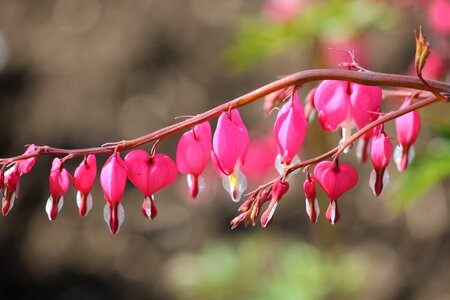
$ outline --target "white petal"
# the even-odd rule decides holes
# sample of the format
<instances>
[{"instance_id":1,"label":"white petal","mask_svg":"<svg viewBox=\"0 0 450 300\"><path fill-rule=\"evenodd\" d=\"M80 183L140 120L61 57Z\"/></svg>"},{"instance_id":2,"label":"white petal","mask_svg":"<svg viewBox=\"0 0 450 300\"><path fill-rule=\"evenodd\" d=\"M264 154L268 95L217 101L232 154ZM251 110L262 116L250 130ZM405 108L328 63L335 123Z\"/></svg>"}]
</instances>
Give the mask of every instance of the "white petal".
<instances>
[{"instance_id":1,"label":"white petal","mask_svg":"<svg viewBox=\"0 0 450 300\"><path fill-rule=\"evenodd\" d=\"M62 208L64 203L64 199L63 196L61 196L58 203L58 213L60 212Z\"/></svg>"},{"instance_id":2,"label":"white petal","mask_svg":"<svg viewBox=\"0 0 450 300\"><path fill-rule=\"evenodd\" d=\"M51 221L51 217L50 216L53 203L53 199L51 195L46 202L45 210L47 214L50 221Z\"/></svg>"},{"instance_id":3,"label":"white petal","mask_svg":"<svg viewBox=\"0 0 450 300\"><path fill-rule=\"evenodd\" d=\"M315 199L314 200L314 208L316 215L316 220L315 218L314 222L317 222L320 212L320 209L317 198ZM306 211L309 217L311 218L311 212L308 199L305 199L306 209Z\"/></svg>"},{"instance_id":4,"label":"white petal","mask_svg":"<svg viewBox=\"0 0 450 300\"><path fill-rule=\"evenodd\" d=\"M311 212L308 199L306 198L305 197L306 211L309 217L311 216Z\"/></svg>"},{"instance_id":5,"label":"white petal","mask_svg":"<svg viewBox=\"0 0 450 300\"><path fill-rule=\"evenodd\" d=\"M375 186L376 180L376 171L373 169L372 169L369 180L369 185L371 188L375 196L376 196Z\"/></svg>"},{"instance_id":6,"label":"white petal","mask_svg":"<svg viewBox=\"0 0 450 300\"><path fill-rule=\"evenodd\" d=\"M316 110L314 109L313 108L310 112L308 119L308 122L311 123L314 119L316 114Z\"/></svg>"},{"instance_id":7,"label":"white petal","mask_svg":"<svg viewBox=\"0 0 450 300\"><path fill-rule=\"evenodd\" d=\"M91 194L92 193L89 193L87 199L87 205L86 216L92 208L93 206L93 198Z\"/></svg>"},{"instance_id":8,"label":"white petal","mask_svg":"<svg viewBox=\"0 0 450 300\"><path fill-rule=\"evenodd\" d=\"M278 154L275 161L275 167L278 172L280 175L284 175L285 173L286 168L292 165L300 163L301 161L298 155L295 155L289 165L282 164L281 161L281 156L282 155ZM302 170L298 169L288 175L286 178L288 180L294 175L299 173Z\"/></svg>"},{"instance_id":9,"label":"white petal","mask_svg":"<svg viewBox=\"0 0 450 300\"><path fill-rule=\"evenodd\" d=\"M389 185L390 177L388 170L386 169L383 175L383 189L384 189Z\"/></svg>"},{"instance_id":10,"label":"white petal","mask_svg":"<svg viewBox=\"0 0 450 300\"><path fill-rule=\"evenodd\" d=\"M281 163L281 156L279 153L276 157L275 162L275 167L279 174L282 175L284 174L284 164Z\"/></svg>"},{"instance_id":11,"label":"white petal","mask_svg":"<svg viewBox=\"0 0 450 300\"><path fill-rule=\"evenodd\" d=\"M401 145L397 145L395 148L393 155L393 159L397 167L397 169L399 169L401 161L403 150Z\"/></svg>"},{"instance_id":12,"label":"white petal","mask_svg":"<svg viewBox=\"0 0 450 300\"><path fill-rule=\"evenodd\" d=\"M79 190L76 195L76 199L77 207L80 208L82 203L81 194L81 193Z\"/></svg>"},{"instance_id":13,"label":"white petal","mask_svg":"<svg viewBox=\"0 0 450 300\"><path fill-rule=\"evenodd\" d=\"M187 178L187 181L189 189L191 189L194 183L194 176L192 174L188 174L186 178Z\"/></svg>"},{"instance_id":14,"label":"white petal","mask_svg":"<svg viewBox=\"0 0 450 300\"><path fill-rule=\"evenodd\" d=\"M119 204L118 207L118 213L119 229L122 224L125 218L124 206L123 208L122 204Z\"/></svg>"},{"instance_id":15,"label":"white petal","mask_svg":"<svg viewBox=\"0 0 450 300\"><path fill-rule=\"evenodd\" d=\"M202 176L199 176L198 179L198 183L199 193L205 190L206 185L205 180Z\"/></svg>"},{"instance_id":16,"label":"white petal","mask_svg":"<svg viewBox=\"0 0 450 300\"><path fill-rule=\"evenodd\" d=\"M154 201L154 197L152 194L151 198L149 197L145 197L144 200L143 206L144 206L146 217L151 220L152 212L152 202L151 204L152 198Z\"/></svg>"},{"instance_id":17,"label":"white petal","mask_svg":"<svg viewBox=\"0 0 450 300\"><path fill-rule=\"evenodd\" d=\"M245 176L241 171L239 167L240 166L237 166L234 171L234 173L229 176L223 176L222 179L222 183L224 188L229 194L231 198L234 202L239 202L239 201L247 187L247 180Z\"/></svg>"},{"instance_id":18,"label":"white petal","mask_svg":"<svg viewBox=\"0 0 450 300\"><path fill-rule=\"evenodd\" d=\"M198 176L198 191L199 193L203 191L204 191L206 185L205 182L204 178L202 176ZM187 181L189 189L191 189L193 185L194 181L194 176L190 174L188 174L187 177Z\"/></svg>"},{"instance_id":19,"label":"white petal","mask_svg":"<svg viewBox=\"0 0 450 300\"><path fill-rule=\"evenodd\" d=\"M336 203L337 202L333 201L331 203L331 224L333 225L335 224L336 214Z\"/></svg>"},{"instance_id":20,"label":"white petal","mask_svg":"<svg viewBox=\"0 0 450 300\"><path fill-rule=\"evenodd\" d=\"M272 218L278 205L278 202L276 202L273 206L271 210L267 219L267 223L270 222L270 221Z\"/></svg>"},{"instance_id":21,"label":"white petal","mask_svg":"<svg viewBox=\"0 0 450 300\"><path fill-rule=\"evenodd\" d=\"M104 219L105 221L108 226L109 229L110 227L110 217L111 219L109 204L107 203L104 207Z\"/></svg>"},{"instance_id":22,"label":"white petal","mask_svg":"<svg viewBox=\"0 0 450 300\"><path fill-rule=\"evenodd\" d=\"M314 205L316 212L316 221L315 219L316 223L320 214L320 209L317 198L314 201Z\"/></svg>"},{"instance_id":23,"label":"white petal","mask_svg":"<svg viewBox=\"0 0 450 300\"><path fill-rule=\"evenodd\" d=\"M416 153L415 148L412 144L409 149L408 156L408 165L414 160L415 156Z\"/></svg>"},{"instance_id":24,"label":"white petal","mask_svg":"<svg viewBox=\"0 0 450 300\"><path fill-rule=\"evenodd\" d=\"M93 206L93 199L91 193L89 193L86 200L86 216L92 208ZM79 208L81 207L82 201L81 193L82 192L78 191L76 197L76 201L78 209Z\"/></svg>"},{"instance_id":25,"label":"white petal","mask_svg":"<svg viewBox=\"0 0 450 300\"><path fill-rule=\"evenodd\" d=\"M125 214L123 206L120 204L119 204L117 209L118 211L118 226L117 233L118 233L123 222L125 217ZM110 221L111 217L110 208L108 203L107 202L104 208L104 219L110 230L112 233L110 226Z\"/></svg>"}]
</instances>

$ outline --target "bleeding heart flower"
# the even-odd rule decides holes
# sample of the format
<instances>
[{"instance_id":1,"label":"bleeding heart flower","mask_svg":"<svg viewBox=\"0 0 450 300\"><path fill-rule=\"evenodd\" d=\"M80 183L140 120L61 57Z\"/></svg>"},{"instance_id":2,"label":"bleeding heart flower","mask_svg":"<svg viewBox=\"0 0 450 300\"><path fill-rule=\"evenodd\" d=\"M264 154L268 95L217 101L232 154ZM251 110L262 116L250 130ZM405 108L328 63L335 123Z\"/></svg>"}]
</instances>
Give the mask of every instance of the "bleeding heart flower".
<instances>
[{"instance_id":1,"label":"bleeding heart flower","mask_svg":"<svg viewBox=\"0 0 450 300\"><path fill-rule=\"evenodd\" d=\"M329 161L323 161L316 165L314 172L314 177L330 199L331 200L326 213L326 218L331 224L335 224L340 219L340 215L337 202L338 198L355 186L358 180L358 174L352 166L347 164L335 164Z\"/></svg>"},{"instance_id":2,"label":"bleeding heart flower","mask_svg":"<svg viewBox=\"0 0 450 300\"><path fill-rule=\"evenodd\" d=\"M413 144L417 138L420 128L421 123L420 120L420 116L418 111L413 111L399 117L395 119L395 123L397 135L397 139L399 144L396 148L394 152L394 162L396 163L397 169L401 172L403 172L411 161L414 160L415 152ZM412 100L411 96L405 99L405 100L400 109L403 109L411 105Z\"/></svg>"},{"instance_id":3,"label":"bleeding heart flower","mask_svg":"<svg viewBox=\"0 0 450 300\"><path fill-rule=\"evenodd\" d=\"M289 183L286 181L276 180L278 181L275 181L272 187L272 198L267 209L265 211L261 216L260 222L262 227L265 228L271 224L272 223L274 214L280 200L284 194L288 191L289 187Z\"/></svg>"},{"instance_id":4,"label":"bleeding heart flower","mask_svg":"<svg viewBox=\"0 0 450 300\"><path fill-rule=\"evenodd\" d=\"M432 30L438 34L446 36L450 34L450 1L446 0L434 0L431 4L428 11L428 21Z\"/></svg>"},{"instance_id":5,"label":"bleeding heart flower","mask_svg":"<svg viewBox=\"0 0 450 300\"><path fill-rule=\"evenodd\" d=\"M49 181L50 196L47 201L45 209L48 215L50 221L56 220L57 215L61 210L63 206L64 199L63 195L67 192L70 186L71 176L68 171L64 167L62 161L58 158L54 158L50 174Z\"/></svg>"},{"instance_id":6,"label":"bleeding heart flower","mask_svg":"<svg viewBox=\"0 0 450 300\"><path fill-rule=\"evenodd\" d=\"M17 167L17 163L10 168L3 174L2 170L2 175L3 179L2 180L3 188L5 189L2 193L2 213L5 217L13 207L16 199L18 198L19 192L20 174Z\"/></svg>"},{"instance_id":7,"label":"bleeding heart flower","mask_svg":"<svg viewBox=\"0 0 450 300\"><path fill-rule=\"evenodd\" d=\"M392 144L390 140L385 133L381 126L374 127L373 134L370 144L370 150L372 163L374 168L371 173L369 183L374 193L377 197L382 193L383 188L387 186L389 182L389 173L387 169L388 164L393 152Z\"/></svg>"},{"instance_id":8,"label":"bleeding heart flower","mask_svg":"<svg viewBox=\"0 0 450 300\"><path fill-rule=\"evenodd\" d=\"M170 185L176 180L177 174L177 169L176 165L171 158L164 154L155 154L151 157L145 150L134 150L127 154L125 158L125 164L127 167L127 173L129 180L144 194L144 200L142 206L142 212L145 217L149 219L154 219L158 213L154 202L154 194L160 190Z\"/></svg>"},{"instance_id":9,"label":"bleeding heart flower","mask_svg":"<svg viewBox=\"0 0 450 300\"><path fill-rule=\"evenodd\" d=\"M275 176L273 165L278 153L276 142L273 138L273 134L268 134L265 136L253 139L249 145L246 158L245 165L241 166L242 167L242 171L246 174L247 178L250 183L259 184L259 183Z\"/></svg>"},{"instance_id":10,"label":"bleeding heart flower","mask_svg":"<svg viewBox=\"0 0 450 300\"><path fill-rule=\"evenodd\" d=\"M17 166L18 172L22 175L26 174L31 171L31 170L34 166L37 158L36 156L32 157L27 159L21 160L17 162ZM36 151L36 147L34 144L30 144L27 149L24 153L25 154L27 154L32 153Z\"/></svg>"},{"instance_id":11,"label":"bleeding heart flower","mask_svg":"<svg viewBox=\"0 0 450 300\"><path fill-rule=\"evenodd\" d=\"M212 159L214 164L219 172L223 177L222 182L225 189L230 195L233 201L238 202L247 187L247 181L245 176L240 170L238 160L242 164L244 164L249 142L248 132L241 118L237 109L233 109L228 113L222 113L219 118L213 138L213 146Z\"/></svg>"},{"instance_id":12,"label":"bleeding heart flower","mask_svg":"<svg viewBox=\"0 0 450 300\"><path fill-rule=\"evenodd\" d=\"M204 187L204 179L200 176L210 158L211 152L211 128L209 122L204 122L193 127L193 129L183 134L180 139L177 146L176 160L178 171L183 174L187 175L188 184L190 189L190 194L192 198L196 198L198 194Z\"/></svg>"},{"instance_id":13,"label":"bleeding heart flower","mask_svg":"<svg viewBox=\"0 0 450 300\"><path fill-rule=\"evenodd\" d=\"M312 223L316 223L318 219L320 213L320 209L316 196L316 188L315 184L314 175L308 172L305 180L303 184L304 193L305 197L306 210L311 222Z\"/></svg>"},{"instance_id":14,"label":"bleeding heart flower","mask_svg":"<svg viewBox=\"0 0 450 300\"><path fill-rule=\"evenodd\" d=\"M303 0L266 0L264 4L264 11L269 19L273 20L273 21L281 23L285 23L290 21L299 14L300 10L304 7L305 1Z\"/></svg>"},{"instance_id":15,"label":"bleeding heart flower","mask_svg":"<svg viewBox=\"0 0 450 300\"><path fill-rule=\"evenodd\" d=\"M74 173L73 184L77 192L76 200L79 211L80 216L84 217L91 209L93 205L93 202L91 193L92 187L95 181L96 177L97 168L95 155L89 154L81 163L77 168Z\"/></svg>"},{"instance_id":16,"label":"bleeding heart flower","mask_svg":"<svg viewBox=\"0 0 450 300\"><path fill-rule=\"evenodd\" d=\"M344 81L328 80L324 80L318 87L314 96L314 103L318 113L318 117L322 127L328 131L335 131L338 127L342 127L342 139L341 143L346 141L351 134L351 130L355 127L360 129L378 117L377 113L379 112L382 99L382 95L381 88L377 86L367 86ZM347 148L344 152L349 152Z\"/></svg>"},{"instance_id":17,"label":"bleeding heart flower","mask_svg":"<svg viewBox=\"0 0 450 300\"><path fill-rule=\"evenodd\" d=\"M19 161L6 171L7 172L0 171L0 187L2 199L2 213L5 217L13 207L15 200L18 196L19 192L19 188L20 176L26 174L31 171L36 161L36 156L30 158ZM34 144L30 144L24 154L32 153L36 151L36 147ZM5 186L7 188L4 190Z\"/></svg>"},{"instance_id":18,"label":"bleeding heart flower","mask_svg":"<svg viewBox=\"0 0 450 300\"><path fill-rule=\"evenodd\" d=\"M298 95L295 91L291 96L291 99L284 104L277 116L274 126L274 131L275 137L278 147L278 155L276 161L276 169L283 175L285 167L293 161L299 161L298 157L294 160L304 140L306 133L306 123L307 123L303 107Z\"/></svg>"},{"instance_id":19,"label":"bleeding heart flower","mask_svg":"<svg viewBox=\"0 0 450 300\"><path fill-rule=\"evenodd\" d=\"M126 183L127 175L126 169L124 167L124 163L119 154L120 153L114 153L107 160L102 168L100 176L100 180L105 200L107 201L104 210L104 218L109 227L111 232L114 234L118 233L119 228L123 222L125 215L123 207L120 203L122 199Z\"/></svg>"}]
</instances>

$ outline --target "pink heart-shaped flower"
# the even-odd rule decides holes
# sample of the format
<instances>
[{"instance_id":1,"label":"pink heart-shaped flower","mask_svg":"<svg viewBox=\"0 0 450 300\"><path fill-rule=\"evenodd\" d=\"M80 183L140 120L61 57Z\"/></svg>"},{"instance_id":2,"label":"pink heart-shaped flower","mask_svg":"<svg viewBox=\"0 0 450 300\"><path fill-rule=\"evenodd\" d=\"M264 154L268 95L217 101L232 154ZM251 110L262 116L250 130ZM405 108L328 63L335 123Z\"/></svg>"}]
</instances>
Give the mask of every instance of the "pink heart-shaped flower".
<instances>
[{"instance_id":1,"label":"pink heart-shaped flower","mask_svg":"<svg viewBox=\"0 0 450 300\"><path fill-rule=\"evenodd\" d=\"M341 196L345 193L353 188L356 184L358 180L358 175L354 168L350 165L346 164L341 164L337 165L330 161L325 161L318 163L314 170L314 176L316 180L331 200L335 201Z\"/></svg>"},{"instance_id":2,"label":"pink heart-shaped flower","mask_svg":"<svg viewBox=\"0 0 450 300\"><path fill-rule=\"evenodd\" d=\"M127 154L124 160L127 170L127 175L129 180L146 196L150 196L171 184L176 180L177 174L177 167L173 160L168 156L164 154L155 154L152 158L145 150L134 150Z\"/></svg>"}]
</instances>

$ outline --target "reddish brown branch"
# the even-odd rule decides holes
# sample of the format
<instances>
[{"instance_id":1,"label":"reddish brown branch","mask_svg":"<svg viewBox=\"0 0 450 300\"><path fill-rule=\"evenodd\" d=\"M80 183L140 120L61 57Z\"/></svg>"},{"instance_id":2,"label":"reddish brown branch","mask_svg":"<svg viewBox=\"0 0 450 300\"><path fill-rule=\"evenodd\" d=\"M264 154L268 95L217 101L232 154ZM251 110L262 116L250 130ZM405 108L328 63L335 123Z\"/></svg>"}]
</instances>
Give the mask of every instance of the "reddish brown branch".
<instances>
[{"instance_id":1,"label":"reddish brown branch","mask_svg":"<svg viewBox=\"0 0 450 300\"><path fill-rule=\"evenodd\" d=\"M426 85L418 78L410 76L372 72L363 72L335 69L318 69L298 72L268 84L244 95L191 118L158 130L147 135L130 140L108 143L103 146L90 148L78 149L63 149L46 146L37 146L37 150L34 152L13 157L0 159L0 163L6 164L10 164L18 160L47 154L56 155L70 155L69 158L74 158L90 154L105 154L132 149L159 139L160 140L181 131L187 130L195 125L214 118L218 116L223 112L233 108L237 108L248 104L257 100L266 95L285 87L292 86L299 86L309 82L329 79L330 80L343 80L367 85L378 86L403 87L425 91L430 91L430 86L441 93L450 94L450 84L438 81L428 81L429 86Z\"/></svg>"}]
</instances>

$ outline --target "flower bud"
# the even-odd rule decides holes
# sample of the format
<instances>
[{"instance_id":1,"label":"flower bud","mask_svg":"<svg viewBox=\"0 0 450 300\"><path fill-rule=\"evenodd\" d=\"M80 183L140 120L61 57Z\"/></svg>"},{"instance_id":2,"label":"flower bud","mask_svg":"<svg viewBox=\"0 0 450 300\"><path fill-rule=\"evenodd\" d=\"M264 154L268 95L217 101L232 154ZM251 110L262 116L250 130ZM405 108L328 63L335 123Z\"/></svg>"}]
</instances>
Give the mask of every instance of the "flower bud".
<instances>
[{"instance_id":1,"label":"flower bud","mask_svg":"<svg viewBox=\"0 0 450 300\"><path fill-rule=\"evenodd\" d=\"M123 161L118 153L114 153L107 160L102 168L100 176L100 180L105 200L107 201L104 210L104 218L110 229L113 234L117 233L123 221L125 216L123 207L120 203L122 199L126 183L127 176Z\"/></svg>"},{"instance_id":2,"label":"flower bud","mask_svg":"<svg viewBox=\"0 0 450 300\"><path fill-rule=\"evenodd\" d=\"M90 154L82 161L75 171L73 181L73 185L77 191L77 198L76 198L80 216L84 217L91 210L93 203L91 192L94 183L96 178L97 167L96 162L96 158L94 154Z\"/></svg>"},{"instance_id":3,"label":"flower bud","mask_svg":"<svg viewBox=\"0 0 450 300\"><path fill-rule=\"evenodd\" d=\"M21 160L17 162L17 166L18 172L22 175L29 173L34 166L37 158L36 156L32 157L27 159ZM24 154L28 154L32 153L36 151L36 146L33 144L32 144L28 146L26 152L25 150Z\"/></svg>"},{"instance_id":4,"label":"flower bud","mask_svg":"<svg viewBox=\"0 0 450 300\"><path fill-rule=\"evenodd\" d=\"M261 225L264 229L272 223L274 214L279 202L284 194L288 191L289 187L289 183L286 181L276 180L278 181L275 181L272 187L272 195L273 195L268 207L262 215L260 220L261 224Z\"/></svg>"},{"instance_id":5,"label":"flower bud","mask_svg":"<svg viewBox=\"0 0 450 300\"><path fill-rule=\"evenodd\" d=\"M20 173L18 172L17 165L14 165L4 173L4 179L1 181L4 182L3 186L4 190L2 200L2 216L6 216L13 207L16 198L18 197L19 193Z\"/></svg>"},{"instance_id":6,"label":"flower bud","mask_svg":"<svg viewBox=\"0 0 450 300\"><path fill-rule=\"evenodd\" d=\"M370 150L372 163L374 168L371 174L369 183L375 195L378 196L380 195L384 187L386 187L389 182L389 175L388 170L386 170L393 152L392 144L390 140L385 133L381 126L379 126L374 129L374 133L370 143Z\"/></svg>"},{"instance_id":7,"label":"flower bud","mask_svg":"<svg viewBox=\"0 0 450 300\"><path fill-rule=\"evenodd\" d=\"M286 102L278 113L274 126L274 131L275 137L278 147L278 154L281 165L289 165L297 155L297 153L302 145L306 134L306 125L307 123L303 106L296 91L292 95L290 100ZM280 172L282 174L284 169L282 166ZM280 169L280 167L276 168Z\"/></svg>"},{"instance_id":8,"label":"flower bud","mask_svg":"<svg viewBox=\"0 0 450 300\"><path fill-rule=\"evenodd\" d=\"M183 134L178 142L176 156L176 163L179 172L187 175L188 184L190 189L190 194L193 199L195 199L204 186L203 178L200 176L210 158L211 152L211 128L209 122L204 122L193 127L193 129Z\"/></svg>"},{"instance_id":9,"label":"flower bud","mask_svg":"<svg viewBox=\"0 0 450 300\"><path fill-rule=\"evenodd\" d=\"M401 116L395 119L395 124L397 135L398 145L394 152L394 160L396 164L399 171L402 172L406 169L409 163L413 160L415 152L413 144L417 138L420 128L421 123L420 116L418 111L412 111ZM412 99L409 97L405 99L405 100L400 109L403 109L411 105Z\"/></svg>"},{"instance_id":10,"label":"flower bud","mask_svg":"<svg viewBox=\"0 0 450 300\"><path fill-rule=\"evenodd\" d=\"M70 186L71 176L68 171L64 167L62 161L58 158L54 158L50 174L49 181L50 196L47 201L45 209L48 215L50 221L56 220L57 215L63 207L64 199L63 195L67 192Z\"/></svg>"},{"instance_id":11,"label":"flower bud","mask_svg":"<svg viewBox=\"0 0 450 300\"><path fill-rule=\"evenodd\" d=\"M314 175L308 172L305 180L303 184L305 199L306 211L308 215L311 222L312 223L316 223L318 219L319 213L320 215L320 210L316 196L316 188L315 184Z\"/></svg>"},{"instance_id":12,"label":"flower bud","mask_svg":"<svg viewBox=\"0 0 450 300\"><path fill-rule=\"evenodd\" d=\"M234 202L238 202L247 187L247 181L245 176L240 170L238 161L244 165L249 142L248 132L241 118L237 109L233 109L228 113L222 113L218 120L216 129L213 138L213 151L211 155L213 162L222 177L222 181L223 187L230 195Z\"/></svg>"}]
</instances>

